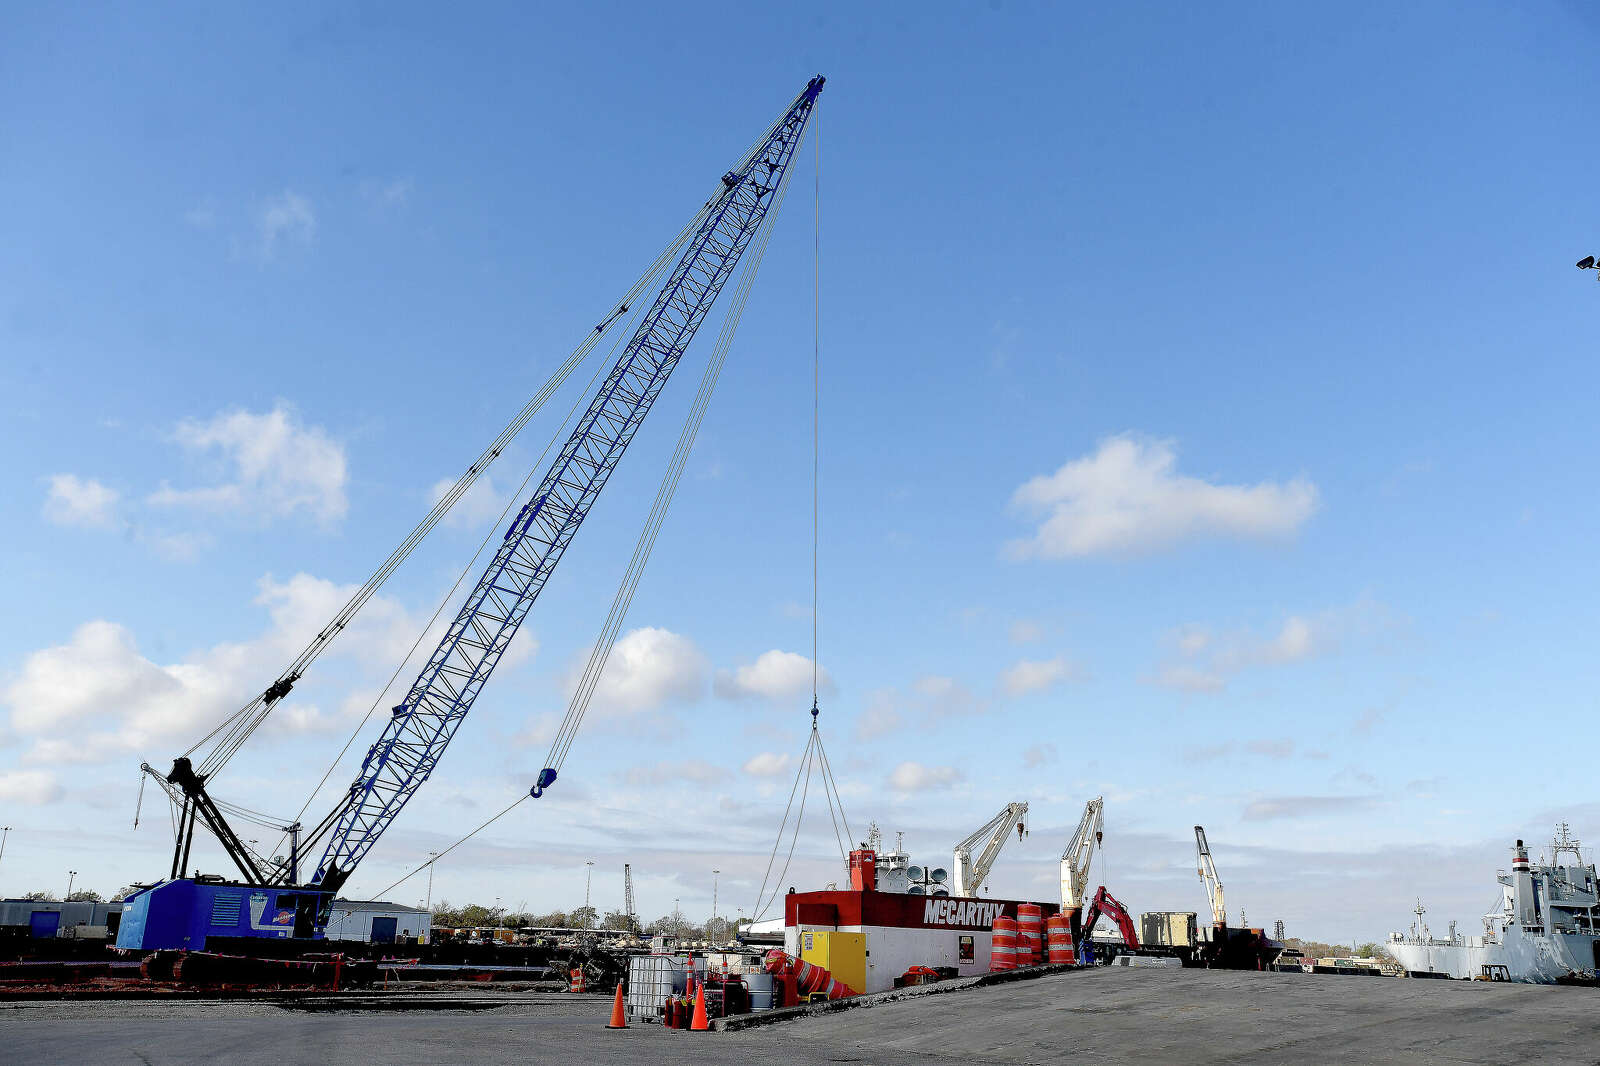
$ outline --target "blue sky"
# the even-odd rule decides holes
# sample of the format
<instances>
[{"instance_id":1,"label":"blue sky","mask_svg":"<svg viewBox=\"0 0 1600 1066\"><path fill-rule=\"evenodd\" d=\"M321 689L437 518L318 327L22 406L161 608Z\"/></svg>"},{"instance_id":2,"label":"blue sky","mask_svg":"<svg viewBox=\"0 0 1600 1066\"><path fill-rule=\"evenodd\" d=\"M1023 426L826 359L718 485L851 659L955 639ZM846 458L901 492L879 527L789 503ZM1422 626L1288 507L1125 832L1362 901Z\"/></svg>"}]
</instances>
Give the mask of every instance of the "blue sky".
<instances>
[{"instance_id":1,"label":"blue sky","mask_svg":"<svg viewBox=\"0 0 1600 1066\"><path fill-rule=\"evenodd\" d=\"M432 9L407 5L15 9L0 54L11 90L0 101L0 354L1 515L0 810L13 829L0 870L0 893L64 886L67 869L103 892L166 869L165 813L130 830L140 760L162 766L275 673L584 335L704 198L707 187L816 72L829 77L821 102L822 724L858 837L871 819L934 859L1010 799L1030 802L1034 832L995 867L996 894L1050 896L1058 853L1089 796L1107 795L1106 884L1135 909L1203 909L1189 827L1205 823L1234 906L1312 937L1369 939L1401 926L1417 894L1437 921L1479 914L1512 837L1544 838L1555 816L1600 834L1600 803L1576 781L1595 727L1592 361L1584 357L1600 291L1570 264L1596 248L1591 80L1599 20L1587 5L1375 4L1336 11L1274 4L1063 6L1006 4L764 12L741 6ZM620 901L620 864L635 864L642 911L709 911L713 867L725 911L753 901L808 723L809 519L814 157L808 144L711 411L597 703L560 785L439 865L434 896L571 906L593 857L597 902ZM545 753L535 741L599 628L710 345L701 336L434 778L362 868L351 890L376 891L528 787ZM273 814L296 810L430 615L581 386L577 381L490 474L492 488L430 539L218 791ZM838 876L829 833L810 822L790 882L814 886Z\"/></svg>"}]
</instances>

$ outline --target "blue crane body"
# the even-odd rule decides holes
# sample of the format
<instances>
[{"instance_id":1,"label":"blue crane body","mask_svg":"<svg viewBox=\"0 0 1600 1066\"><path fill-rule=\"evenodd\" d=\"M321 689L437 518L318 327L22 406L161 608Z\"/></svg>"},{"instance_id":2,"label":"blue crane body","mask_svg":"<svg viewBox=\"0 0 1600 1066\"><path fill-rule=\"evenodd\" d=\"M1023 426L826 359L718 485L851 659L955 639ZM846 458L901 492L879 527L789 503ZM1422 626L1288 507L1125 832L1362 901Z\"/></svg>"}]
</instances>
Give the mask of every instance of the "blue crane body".
<instances>
[{"instance_id":1,"label":"blue crane body","mask_svg":"<svg viewBox=\"0 0 1600 1066\"><path fill-rule=\"evenodd\" d=\"M166 780L183 794L183 815L171 878L128 897L116 944L129 949L202 948L215 937L318 938L323 933L335 894L434 769L765 218L801 140L824 79L814 78L741 165L726 175L677 263L539 485L510 524L493 557L405 697L392 712L339 805L310 833L308 841L327 840L313 876L298 885L299 840L276 876L266 874L228 826L187 757L178 758ZM243 881L184 875L196 818L210 827L245 875ZM530 792L536 797L555 780L555 769L544 768ZM267 693L270 701L288 694L282 681Z\"/></svg>"}]
</instances>

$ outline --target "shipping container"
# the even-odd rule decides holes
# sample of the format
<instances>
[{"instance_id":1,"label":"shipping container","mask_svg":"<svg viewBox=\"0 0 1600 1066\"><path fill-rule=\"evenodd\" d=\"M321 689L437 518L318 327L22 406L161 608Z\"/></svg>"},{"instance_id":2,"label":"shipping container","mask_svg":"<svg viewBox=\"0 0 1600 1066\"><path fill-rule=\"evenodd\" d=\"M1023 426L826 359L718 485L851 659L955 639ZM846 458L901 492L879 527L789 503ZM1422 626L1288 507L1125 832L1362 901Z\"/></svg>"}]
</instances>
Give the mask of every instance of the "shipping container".
<instances>
[{"instance_id":1,"label":"shipping container","mask_svg":"<svg viewBox=\"0 0 1600 1066\"><path fill-rule=\"evenodd\" d=\"M1198 941L1197 912L1146 912L1141 915L1141 943L1150 946L1179 947L1194 947Z\"/></svg>"}]
</instances>

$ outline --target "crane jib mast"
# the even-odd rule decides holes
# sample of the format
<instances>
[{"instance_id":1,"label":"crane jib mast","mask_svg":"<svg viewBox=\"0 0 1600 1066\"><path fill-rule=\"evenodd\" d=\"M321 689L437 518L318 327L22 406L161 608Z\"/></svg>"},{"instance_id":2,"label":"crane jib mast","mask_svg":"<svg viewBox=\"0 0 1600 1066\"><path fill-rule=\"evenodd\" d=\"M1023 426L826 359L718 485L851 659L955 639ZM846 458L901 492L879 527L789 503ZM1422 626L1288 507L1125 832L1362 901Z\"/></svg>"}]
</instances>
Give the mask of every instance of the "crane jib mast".
<instances>
[{"instance_id":1,"label":"crane jib mast","mask_svg":"<svg viewBox=\"0 0 1600 1066\"><path fill-rule=\"evenodd\" d=\"M431 773L717 298L765 219L790 166L824 81L814 77L764 138L722 181L672 272L620 354L540 484L510 524L496 552L402 702L395 707L341 803L309 836L314 841L327 833L327 845L307 887L336 892ZM202 816L252 883L265 880L249 860L220 812L204 796L204 775L178 773L171 781L185 792L191 830L195 811ZM555 780L555 769L545 768L530 793L537 796ZM182 841L173 876L181 876L188 849Z\"/></svg>"}]
</instances>

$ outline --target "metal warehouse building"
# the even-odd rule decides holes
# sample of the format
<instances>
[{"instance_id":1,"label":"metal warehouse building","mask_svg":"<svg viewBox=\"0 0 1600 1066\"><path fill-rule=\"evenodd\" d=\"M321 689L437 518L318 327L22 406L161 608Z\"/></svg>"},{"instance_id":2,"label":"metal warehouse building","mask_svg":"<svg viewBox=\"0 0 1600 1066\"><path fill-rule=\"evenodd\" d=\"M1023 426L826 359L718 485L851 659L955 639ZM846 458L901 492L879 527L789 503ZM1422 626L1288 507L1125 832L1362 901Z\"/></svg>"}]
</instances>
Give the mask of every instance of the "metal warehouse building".
<instances>
[{"instance_id":1,"label":"metal warehouse building","mask_svg":"<svg viewBox=\"0 0 1600 1066\"><path fill-rule=\"evenodd\" d=\"M122 910L122 903L69 902L46 900L0 899L0 929L34 938L73 937L103 938L115 934Z\"/></svg>"},{"instance_id":2,"label":"metal warehouse building","mask_svg":"<svg viewBox=\"0 0 1600 1066\"><path fill-rule=\"evenodd\" d=\"M427 910L383 901L366 901L335 899L326 930L326 939L378 943L412 942L420 938L421 944L431 941L431 916Z\"/></svg>"}]
</instances>

